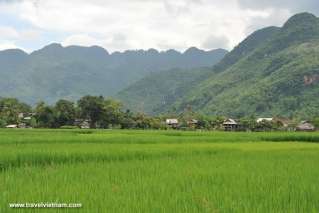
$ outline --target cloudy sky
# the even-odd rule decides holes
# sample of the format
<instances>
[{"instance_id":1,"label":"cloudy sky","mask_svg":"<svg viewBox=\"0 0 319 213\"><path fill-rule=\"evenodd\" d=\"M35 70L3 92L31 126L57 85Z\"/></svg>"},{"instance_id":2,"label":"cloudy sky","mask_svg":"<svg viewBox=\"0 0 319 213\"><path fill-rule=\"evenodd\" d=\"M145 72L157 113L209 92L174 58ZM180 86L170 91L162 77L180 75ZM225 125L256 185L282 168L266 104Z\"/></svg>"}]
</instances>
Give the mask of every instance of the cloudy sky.
<instances>
[{"instance_id":1,"label":"cloudy sky","mask_svg":"<svg viewBox=\"0 0 319 213\"><path fill-rule=\"evenodd\" d=\"M81 45L85 46L98 45L102 46L111 52L129 49L144 49L155 48L160 50L175 49L182 51L189 47L194 46L204 49L224 48L231 49L249 34L255 30L270 25L280 26L293 14L306 11L319 15L319 0L314 0L0 0L0 49L20 48L29 52L40 48L50 43L55 42L61 43L65 46L70 45Z\"/></svg>"}]
</instances>

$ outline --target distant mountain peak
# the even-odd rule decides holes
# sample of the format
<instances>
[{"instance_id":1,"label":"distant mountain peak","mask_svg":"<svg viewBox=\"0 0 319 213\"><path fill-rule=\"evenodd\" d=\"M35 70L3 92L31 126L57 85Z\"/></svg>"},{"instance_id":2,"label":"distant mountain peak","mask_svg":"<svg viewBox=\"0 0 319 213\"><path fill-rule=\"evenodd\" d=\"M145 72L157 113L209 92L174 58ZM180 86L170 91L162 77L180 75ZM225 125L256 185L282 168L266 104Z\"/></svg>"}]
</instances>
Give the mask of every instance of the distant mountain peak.
<instances>
[{"instance_id":1,"label":"distant mountain peak","mask_svg":"<svg viewBox=\"0 0 319 213\"><path fill-rule=\"evenodd\" d=\"M229 51L225 49L221 48L216 48L218 49L215 49L208 51L210 53L219 52L227 54Z\"/></svg>"},{"instance_id":2,"label":"distant mountain peak","mask_svg":"<svg viewBox=\"0 0 319 213\"><path fill-rule=\"evenodd\" d=\"M153 54L159 54L159 51L153 48L149 48L151 49L147 50L148 53Z\"/></svg>"},{"instance_id":3,"label":"distant mountain peak","mask_svg":"<svg viewBox=\"0 0 319 213\"><path fill-rule=\"evenodd\" d=\"M64 48L61 44L57 43L52 43L42 48L31 53L31 55L41 55L43 53L50 54L50 55L54 54L55 55L61 52Z\"/></svg>"},{"instance_id":4,"label":"distant mountain peak","mask_svg":"<svg viewBox=\"0 0 319 213\"><path fill-rule=\"evenodd\" d=\"M174 55L180 55L181 53L173 49L169 49L169 50L161 52L161 53L165 54Z\"/></svg>"},{"instance_id":5,"label":"distant mountain peak","mask_svg":"<svg viewBox=\"0 0 319 213\"><path fill-rule=\"evenodd\" d=\"M0 51L0 53L16 55L29 55L27 53L20 49L6 49L8 50L4 50Z\"/></svg>"},{"instance_id":6,"label":"distant mountain peak","mask_svg":"<svg viewBox=\"0 0 319 213\"><path fill-rule=\"evenodd\" d=\"M89 48L89 49L94 51L98 53L109 55L109 52L105 49L102 47L95 45L90 47Z\"/></svg>"},{"instance_id":7,"label":"distant mountain peak","mask_svg":"<svg viewBox=\"0 0 319 213\"><path fill-rule=\"evenodd\" d=\"M318 24L319 22L319 18L318 18L313 14L306 12L302 13L300 13L293 16L284 24L283 28L289 28L299 26L303 26L303 27L307 26L311 26L314 24Z\"/></svg>"},{"instance_id":8,"label":"distant mountain peak","mask_svg":"<svg viewBox=\"0 0 319 213\"><path fill-rule=\"evenodd\" d=\"M191 55L201 53L205 51L199 49L196 47L191 47L185 51L184 54L188 54Z\"/></svg>"},{"instance_id":9,"label":"distant mountain peak","mask_svg":"<svg viewBox=\"0 0 319 213\"><path fill-rule=\"evenodd\" d=\"M64 47L59 43L52 43L48 45L43 48L44 49L55 49L59 48L59 49Z\"/></svg>"}]
</instances>

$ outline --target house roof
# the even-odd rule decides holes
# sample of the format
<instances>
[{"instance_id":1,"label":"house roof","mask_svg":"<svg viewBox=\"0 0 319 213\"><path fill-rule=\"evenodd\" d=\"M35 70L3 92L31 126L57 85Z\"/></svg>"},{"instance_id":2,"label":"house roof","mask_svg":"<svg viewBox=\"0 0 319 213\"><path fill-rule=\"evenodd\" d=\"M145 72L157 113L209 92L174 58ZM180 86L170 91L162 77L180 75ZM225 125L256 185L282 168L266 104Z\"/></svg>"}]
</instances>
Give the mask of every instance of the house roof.
<instances>
[{"instance_id":1,"label":"house roof","mask_svg":"<svg viewBox=\"0 0 319 213\"><path fill-rule=\"evenodd\" d=\"M257 123L260 123L264 121L270 121L268 122L275 120L272 118L258 118L257 121Z\"/></svg>"},{"instance_id":2,"label":"house roof","mask_svg":"<svg viewBox=\"0 0 319 213\"><path fill-rule=\"evenodd\" d=\"M6 128L17 128L18 125L16 124L10 124L12 125L7 125Z\"/></svg>"},{"instance_id":3,"label":"house roof","mask_svg":"<svg viewBox=\"0 0 319 213\"><path fill-rule=\"evenodd\" d=\"M308 121L304 121L300 123L297 127L298 130L315 130L315 126L309 122Z\"/></svg>"},{"instance_id":4,"label":"house roof","mask_svg":"<svg viewBox=\"0 0 319 213\"><path fill-rule=\"evenodd\" d=\"M166 119L166 123L169 124L178 124L178 119Z\"/></svg>"},{"instance_id":5,"label":"house roof","mask_svg":"<svg viewBox=\"0 0 319 213\"><path fill-rule=\"evenodd\" d=\"M188 121L188 123L197 124L198 122L198 120L194 119L192 119Z\"/></svg>"},{"instance_id":6,"label":"house roof","mask_svg":"<svg viewBox=\"0 0 319 213\"><path fill-rule=\"evenodd\" d=\"M237 122L233 119L226 119L223 124L226 125L237 125Z\"/></svg>"}]
</instances>

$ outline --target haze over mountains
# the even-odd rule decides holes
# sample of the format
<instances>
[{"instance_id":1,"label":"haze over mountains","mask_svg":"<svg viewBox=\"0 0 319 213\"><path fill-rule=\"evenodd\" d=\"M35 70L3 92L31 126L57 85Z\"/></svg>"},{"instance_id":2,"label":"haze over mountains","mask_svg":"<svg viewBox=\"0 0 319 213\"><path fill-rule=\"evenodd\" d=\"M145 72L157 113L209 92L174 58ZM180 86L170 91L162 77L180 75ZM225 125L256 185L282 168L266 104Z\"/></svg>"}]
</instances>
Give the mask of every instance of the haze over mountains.
<instances>
[{"instance_id":1,"label":"haze over mountains","mask_svg":"<svg viewBox=\"0 0 319 213\"><path fill-rule=\"evenodd\" d=\"M218 62L223 58L227 51L222 49L218 49L210 51L204 51L193 47L182 53L174 50L170 50L162 52L152 49L146 51L142 50L109 53L104 49L97 46L87 47L73 46L63 47L59 44L52 44L30 54L25 53L21 50L10 50L0 51L0 97L14 97L31 104L41 101L52 103L60 99L64 99L75 100L84 95L98 95L111 96L138 80L151 73L155 73L174 68L187 69L191 69L200 67L211 66Z\"/></svg>"},{"instance_id":2,"label":"haze over mountains","mask_svg":"<svg viewBox=\"0 0 319 213\"><path fill-rule=\"evenodd\" d=\"M164 72L151 75L147 77L119 93L118 97L137 110L144 109L147 113L180 112L190 107L194 111L212 115L222 115L238 117L254 115L265 116L272 116L276 115L300 117L305 118L319 115L319 19L310 13L301 13L290 18L282 28L270 27L262 29L253 33L230 52L216 65L211 69L200 73L193 71L186 74L180 71ZM165 79L171 79L170 83L166 83ZM157 93L159 87L161 92Z\"/></svg>"}]
</instances>

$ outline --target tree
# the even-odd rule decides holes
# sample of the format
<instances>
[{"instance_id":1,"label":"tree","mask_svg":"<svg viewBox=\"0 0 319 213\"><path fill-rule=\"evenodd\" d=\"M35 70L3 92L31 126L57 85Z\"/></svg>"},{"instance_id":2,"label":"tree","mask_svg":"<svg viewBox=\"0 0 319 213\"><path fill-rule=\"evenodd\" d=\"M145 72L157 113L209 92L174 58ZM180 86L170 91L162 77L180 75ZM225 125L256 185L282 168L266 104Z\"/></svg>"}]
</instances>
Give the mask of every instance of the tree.
<instances>
[{"instance_id":1,"label":"tree","mask_svg":"<svg viewBox=\"0 0 319 213\"><path fill-rule=\"evenodd\" d=\"M150 127L153 129L166 129L166 125L165 124L162 120L161 118L155 117L151 117L149 121L150 121Z\"/></svg>"},{"instance_id":2,"label":"tree","mask_svg":"<svg viewBox=\"0 0 319 213\"><path fill-rule=\"evenodd\" d=\"M36 113L35 117L37 121L37 125L38 127L47 128L56 128L57 126L55 122L55 118L54 111L52 107L48 106L43 102L39 102L41 103L38 103L35 109L35 113Z\"/></svg>"},{"instance_id":3,"label":"tree","mask_svg":"<svg viewBox=\"0 0 319 213\"><path fill-rule=\"evenodd\" d=\"M5 120L1 118L0 119L0 128L4 128L7 124L6 120Z\"/></svg>"},{"instance_id":4,"label":"tree","mask_svg":"<svg viewBox=\"0 0 319 213\"><path fill-rule=\"evenodd\" d=\"M102 120L102 118L104 110L104 100L103 96L85 96L78 100L77 104L79 108L81 118L90 120L90 127L92 128L96 128L97 126L97 122Z\"/></svg>"},{"instance_id":5,"label":"tree","mask_svg":"<svg viewBox=\"0 0 319 213\"><path fill-rule=\"evenodd\" d=\"M2 122L1 120L2 125L9 124L15 124L19 123L21 118L19 116L20 113L26 113L31 112L31 107L28 105L24 103L20 102L16 99L12 98L1 98L0 101L0 115Z\"/></svg>"},{"instance_id":6,"label":"tree","mask_svg":"<svg viewBox=\"0 0 319 213\"><path fill-rule=\"evenodd\" d=\"M136 123L136 128L143 129L149 129L151 127L151 123L150 120L145 114L141 113L137 113L134 117L134 119Z\"/></svg>"},{"instance_id":7,"label":"tree","mask_svg":"<svg viewBox=\"0 0 319 213\"><path fill-rule=\"evenodd\" d=\"M315 118L314 117L313 121L312 121L316 128L319 129L319 117Z\"/></svg>"},{"instance_id":8,"label":"tree","mask_svg":"<svg viewBox=\"0 0 319 213\"><path fill-rule=\"evenodd\" d=\"M197 128L202 129L209 129L213 128L213 123L214 123L212 118L211 117L200 114L197 117L198 122L196 126ZM216 119L215 122L217 123L219 122L216 122Z\"/></svg>"},{"instance_id":9,"label":"tree","mask_svg":"<svg viewBox=\"0 0 319 213\"><path fill-rule=\"evenodd\" d=\"M242 118L240 119L240 123L242 130L249 130L253 131L256 130L256 129L258 125L257 120L256 122L256 117L254 115L250 115L252 116Z\"/></svg>"},{"instance_id":10,"label":"tree","mask_svg":"<svg viewBox=\"0 0 319 213\"><path fill-rule=\"evenodd\" d=\"M122 107L122 103L112 99L108 99L103 102L103 109L101 119L99 122L100 127L105 128L109 128L110 126L119 125L121 124L121 120L123 116L123 112L121 111Z\"/></svg>"},{"instance_id":11,"label":"tree","mask_svg":"<svg viewBox=\"0 0 319 213\"><path fill-rule=\"evenodd\" d=\"M56 104L54 108L55 120L56 125L58 126L73 125L76 117L76 110L73 102L72 102L65 100L59 100Z\"/></svg>"},{"instance_id":12,"label":"tree","mask_svg":"<svg viewBox=\"0 0 319 213\"><path fill-rule=\"evenodd\" d=\"M259 131L270 131L274 129L276 129L276 123L271 121L264 120L258 123L256 123L254 130Z\"/></svg>"},{"instance_id":13,"label":"tree","mask_svg":"<svg viewBox=\"0 0 319 213\"><path fill-rule=\"evenodd\" d=\"M211 124L214 129L219 129L221 128L223 123L226 118L221 116L216 116L218 117L215 117L212 119Z\"/></svg>"},{"instance_id":14,"label":"tree","mask_svg":"<svg viewBox=\"0 0 319 213\"><path fill-rule=\"evenodd\" d=\"M121 128L124 129L132 129L136 127L136 123L134 119L134 114L129 110L126 111L126 112L122 114L120 121Z\"/></svg>"}]
</instances>

